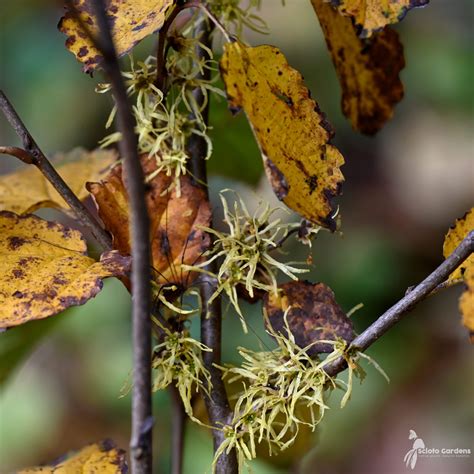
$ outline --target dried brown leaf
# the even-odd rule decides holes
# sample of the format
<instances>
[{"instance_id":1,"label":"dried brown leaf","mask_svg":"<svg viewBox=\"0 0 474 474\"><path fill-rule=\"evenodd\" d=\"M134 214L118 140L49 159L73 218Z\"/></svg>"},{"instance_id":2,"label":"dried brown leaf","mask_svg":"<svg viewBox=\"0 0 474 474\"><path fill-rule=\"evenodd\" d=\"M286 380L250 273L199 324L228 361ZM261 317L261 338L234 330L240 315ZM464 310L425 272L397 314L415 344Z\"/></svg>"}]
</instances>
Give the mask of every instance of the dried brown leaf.
<instances>
[{"instance_id":1,"label":"dried brown leaf","mask_svg":"<svg viewBox=\"0 0 474 474\"><path fill-rule=\"evenodd\" d=\"M347 342L351 342L354 336L352 323L337 303L333 291L323 283L312 283L305 281L295 281L279 285L279 294L268 293L264 300L264 305L268 318L268 322L275 332L286 333L284 314L288 310L286 318L289 328L295 339L296 344L302 348L313 344L307 351L309 355L313 356L321 352L331 352L333 348L332 344L315 341L324 340L334 340L339 337Z\"/></svg>"},{"instance_id":2,"label":"dried brown leaf","mask_svg":"<svg viewBox=\"0 0 474 474\"><path fill-rule=\"evenodd\" d=\"M195 277L195 273L182 268L183 265L193 265L199 262L202 255L210 244L209 235L199 228L210 225L211 214L210 205L203 190L194 183L188 175L180 177L180 197L175 187L170 188L173 182L173 177L161 172L148 182L146 199L150 220L150 236L153 268L156 272L156 281L160 284L172 283L182 287L187 287ZM126 191L122 176L122 167L117 165L101 183L88 183L88 188L96 202L100 216L106 228L113 235L113 247L125 255L130 254L129 219L129 209ZM156 169L156 161L143 155L142 164L145 174L149 177Z\"/></svg>"}]
</instances>

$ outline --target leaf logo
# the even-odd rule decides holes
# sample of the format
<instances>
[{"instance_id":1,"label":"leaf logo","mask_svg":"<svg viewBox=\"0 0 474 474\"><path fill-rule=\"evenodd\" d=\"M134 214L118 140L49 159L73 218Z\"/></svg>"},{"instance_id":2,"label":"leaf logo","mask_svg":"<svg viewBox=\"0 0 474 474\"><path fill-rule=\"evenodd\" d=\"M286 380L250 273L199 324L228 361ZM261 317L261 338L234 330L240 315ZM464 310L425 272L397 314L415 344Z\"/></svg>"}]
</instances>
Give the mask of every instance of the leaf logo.
<instances>
[{"instance_id":1,"label":"leaf logo","mask_svg":"<svg viewBox=\"0 0 474 474\"><path fill-rule=\"evenodd\" d=\"M414 470L417 460L418 454L418 450L425 448L424 441L420 438L418 438L416 432L413 430L409 430L409 440L413 439L413 447L405 454L404 461L407 467L409 467Z\"/></svg>"}]
</instances>

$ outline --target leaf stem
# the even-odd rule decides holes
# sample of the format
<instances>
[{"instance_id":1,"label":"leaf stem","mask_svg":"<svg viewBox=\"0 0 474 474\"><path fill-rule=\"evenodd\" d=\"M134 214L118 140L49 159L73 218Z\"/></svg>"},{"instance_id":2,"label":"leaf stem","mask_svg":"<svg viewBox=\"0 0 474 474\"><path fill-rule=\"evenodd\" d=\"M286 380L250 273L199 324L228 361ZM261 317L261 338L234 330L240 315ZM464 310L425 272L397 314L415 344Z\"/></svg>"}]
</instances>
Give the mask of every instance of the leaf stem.
<instances>
[{"instance_id":1,"label":"leaf stem","mask_svg":"<svg viewBox=\"0 0 474 474\"><path fill-rule=\"evenodd\" d=\"M221 365L222 319L221 297L217 297L209 303L212 296L217 288L217 281L208 274L204 274L200 291L202 304L201 323L201 342L213 350L203 353L203 362L211 377L212 388L209 392L210 396L204 395L205 402L210 422L213 427L214 452L216 452L225 439L222 427L231 423L232 415L221 371L217 366ZM200 136L194 134L189 138L188 150L191 160L191 174L197 182L201 184L208 198L206 161L207 151L207 145L204 139ZM238 465L235 450L229 452L223 451L216 464L215 469L216 474L238 474ZM210 45L210 29L204 21L198 26L201 30L195 33L202 34L200 42L205 45ZM193 93L197 103L202 104L204 100L203 92L198 88ZM217 262L213 261L204 270L213 274L218 274ZM198 45L197 50L197 58L207 57L207 52ZM202 113L204 121L208 124L209 108L209 103ZM202 79L208 79L209 70Z\"/></svg>"},{"instance_id":2,"label":"leaf stem","mask_svg":"<svg viewBox=\"0 0 474 474\"><path fill-rule=\"evenodd\" d=\"M145 182L137 148L137 138L134 131L135 124L130 103L123 80L105 8L104 0L94 0L93 5L99 31L96 41L104 58L103 66L111 84L117 108L118 129L122 134L120 150L124 163L126 178L126 187L129 200L131 217L130 224L132 266L132 331L133 365L132 414L132 431L130 445L131 470L133 474L148 474L152 472L152 429L153 425L151 395L151 358L152 354L150 309L151 305L149 221L145 198Z\"/></svg>"},{"instance_id":3,"label":"leaf stem","mask_svg":"<svg viewBox=\"0 0 474 474\"><path fill-rule=\"evenodd\" d=\"M432 293L441 284L447 279L449 275L467 259L474 252L474 231L471 231L449 257L425 279L410 291L401 299L384 313L380 317L358 336L354 340L350 345L348 350L364 351L375 342L406 315L418 303L423 300ZM346 360L342 357L325 366L325 370L331 377L345 369L347 366Z\"/></svg>"},{"instance_id":4,"label":"leaf stem","mask_svg":"<svg viewBox=\"0 0 474 474\"><path fill-rule=\"evenodd\" d=\"M3 153L7 153L20 159L24 162L35 165L63 198L71 208L81 224L90 229L93 235L104 250L111 250L112 244L110 235L103 229L99 223L73 192L57 172L48 159L41 150L24 124L11 103L6 96L3 91L0 91L0 108L8 121L22 142L24 149L13 147L3 147Z\"/></svg>"}]
</instances>

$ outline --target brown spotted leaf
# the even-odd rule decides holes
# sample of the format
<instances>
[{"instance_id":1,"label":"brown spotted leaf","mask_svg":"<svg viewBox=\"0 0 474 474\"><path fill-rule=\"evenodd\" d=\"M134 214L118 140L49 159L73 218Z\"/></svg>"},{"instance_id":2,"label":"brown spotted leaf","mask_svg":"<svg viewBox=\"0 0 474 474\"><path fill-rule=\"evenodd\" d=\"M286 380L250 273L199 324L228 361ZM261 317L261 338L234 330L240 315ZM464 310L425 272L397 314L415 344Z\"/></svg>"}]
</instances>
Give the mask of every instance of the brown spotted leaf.
<instances>
[{"instance_id":1,"label":"brown spotted leaf","mask_svg":"<svg viewBox=\"0 0 474 474\"><path fill-rule=\"evenodd\" d=\"M361 37L369 37L375 32L382 29L387 25L401 21L409 10L413 8L424 6L429 3L429 0L324 0L338 9L341 14L353 18L354 22L359 28Z\"/></svg>"},{"instance_id":2,"label":"brown spotted leaf","mask_svg":"<svg viewBox=\"0 0 474 474\"><path fill-rule=\"evenodd\" d=\"M324 340L334 340L340 338L350 343L354 336L352 323L337 303L333 291L323 283L314 284L306 281L296 281L278 285L279 291L277 295L270 293L265 296L264 307L270 324L275 332L286 333L284 314L290 308L286 317L290 331L294 335L297 346L304 348L312 344L307 351L309 355L313 356L321 352L329 352L333 350L332 344L315 341Z\"/></svg>"},{"instance_id":3,"label":"brown spotted leaf","mask_svg":"<svg viewBox=\"0 0 474 474\"><path fill-rule=\"evenodd\" d=\"M103 253L100 263L87 256L86 244L80 233L61 224L44 220L32 215L20 216L3 210L0 214L0 272L2 276L0 283L0 329L16 326L32 320L41 319L54 315L72 306L81 305L97 294L102 289L102 278L124 275L129 268L130 260L114 251Z\"/></svg>"},{"instance_id":4,"label":"brown spotted leaf","mask_svg":"<svg viewBox=\"0 0 474 474\"><path fill-rule=\"evenodd\" d=\"M210 225L211 214L210 205L203 190L194 184L189 176L181 176L180 181L180 193L179 197L176 187L171 187L174 178L162 172L153 177L147 184L146 200L150 219L150 236L153 268L156 272L156 281L160 284L172 283L186 288L197 275L182 268L182 265L193 265L199 262L202 255L210 244L209 235L199 228ZM129 219L129 209L126 191L122 177L122 166L116 166L102 183L88 183L88 188L96 202L99 214L106 228L113 235L113 247L125 255L130 254ZM142 165L146 176L151 176L156 169L156 160L142 156Z\"/></svg>"},{"instance_id":5,"label":"brown spotted leaf","mask_svg":"<svg viewBox=\"0 0 474 474\"><path fill-rule=\"evenodd\" d=\"M404 90L399 75L405 64L402 45L396 32L388 27L374 35L369 39L362 39L358 37L356 28L350 18L341 15L330 5L323 0L312 0L312 4L319 19L342 89L342 107L344 115L350 120L354 128L366 134L375 134L393 115L393 107L403 98Z\"/></svg>"},{"instance_id":6,"label":"brown spotted leaf","mask_svg":"<svg viewBox=\"0 0 474 474\"><path fill-rule=\"evenodd\" d=\"M121 56L127 53L141 40L159 30L163 24L167 10L173 4L174 0L105 0L107 17L108 17L117 54ZM80 62L84 63L84 72L90 73L99 66L103 58L84 31L82 25L77 19L74 11L67 11L65 15L61 20L58 27L61 32L67 35L66 47L73 53ZM97 35L98 31L97 21L94 14L93 5L94 0L72 0L73 5L79 13L83 24L87 26L92 35Z\"/></svg>"},{"instance_id":7,"label":"brown spotted leaf","mask_svg":"<svg viewBox=\"0 0 474 474\"><path fill-rule=\"evenodd\" d=\"M267 175L278 198L291 208L312 222L335 230L336 224L331 199L340 194L341 186L344 179L340 169L344 162L342 155L330 142L333 133L323 114L305 86L301 74L289 66L283 54L277 48L266 45L255 47L248 47L236 42L226 45L220 64L221 72L226 88L229 105L235 112L241 108L245 111L260 147Z\"/></svg>"},{"instance_id":8,"label":"brown spotted leaf","mask_svg":"<svg viewBox=\"0 0 474 474\"><path fill-rule=\"evenodd\" d=\"M29 468L19 471L19 474L31 474L35 473L52 474L90 474L94 473L109 474L122 474L128 472L125 450L116 448L114 441L109 440L104 440L102 442L91 444L76 452L74 452L60 458L60 460L51 465Z\"/></svg>"},{"instance_id":9,"label":"brown spotted leaf","mask_svg":"<svg viewBox=\"0 0 474 474\"><path fill-rule=\"evenodd\" d=\"M472 254L450 275L449 280L454 281L463 278L467 288L461 296L459 303L459 307L461 312L463 325L467 328L470 334L471 342L474 343L474 254ZM446 259L465 238L469 232L474 231L474 207L461 218L456 220L454 224L449 230L445 238L443 249L443 254Z\"/></svg>"},{"instance_id":10,"label":"brown spotted leaf","mask_svg":"<svg viewBox=\"0 0 474 474\"><path fill-rule=\"evenodd\" d=\"M19 214L29 214L42 207L49 207L68 210L68 205L44 176L35 166L31 165L20 170L0 177L0 211L6 210ZM98 180L107 174L110 167L117 159L116 152L109 150L96 150L89 152L81 148L77 148L68 153L55 155L53 162L57 171L78 198L82 200L86 199L89 195L85 186L86 181Z\"/></svg>"}]
</instances>

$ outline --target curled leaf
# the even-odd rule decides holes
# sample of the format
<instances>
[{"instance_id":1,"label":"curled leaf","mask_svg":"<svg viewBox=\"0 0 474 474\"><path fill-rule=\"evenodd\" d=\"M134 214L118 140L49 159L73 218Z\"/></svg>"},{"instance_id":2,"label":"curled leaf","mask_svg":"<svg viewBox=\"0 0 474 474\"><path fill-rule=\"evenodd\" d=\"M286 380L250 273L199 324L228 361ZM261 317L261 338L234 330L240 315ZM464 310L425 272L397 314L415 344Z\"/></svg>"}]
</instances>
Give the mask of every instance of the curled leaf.
<instances>
[{"instance_id":1,"label":"curled leaf","mask_svg":"<svg viewBox=\"0 0 474 474\"><path fill-rule=\"evenodd\" d=\"M30 214L39 208L48 207L68 210L69 206L45 177L35 166L31 165L20 170L0 177L0 211L6 210L19 214ZM68 153L56 154L53 159L57 171L78 198L84 201L89 195L85 186L86 181L98 180L107 174L110 167L117 159L116 152L109 150L96 150L89 152L81 148L77 148Z\"/></svg>"},{"instance_id":2,"label":"curled leaf","mask_svg":"<svg viewBox=\"0 0 474 474\"><path fill-rule=\"evenodd\" d=\"M179 197L176 187L170 188L175 178L163 172L153 175L157 168L156 161L143 155L142 164L146 176L153 176L147 183L146 201L150 218L150 234L153 268L156 272L155 280L160 284L172 283L186 288L197 275L182 267L186 265L194 265L199 263L201 257L210 244L209 236L200 227L209 227L211 216L210 205L203 190L194 184L189 176L180 176L180 193ZM106 228L113 235L113 247L125 255L130 254L129 217L129 208L127 195L122 175L122 167L117 165L101 183L88 183L88 188L96 202L99 214Z\"/></svg>"},{"instance_id":3,"label":"curled leaf","mask_svg":"<svg viewBox=\"0 0 474 474\"><path fill-rule=\"evenodd\" d=\"M460 298L459 302L459 306L462 316L463 325L468 329L470 336L471 342L474 343L474 254L471 254L449 277L449 282L463 278L467 288ZM474 207L462 217L456 220L454 224L449 230L445 238L443 249L443 254L446 259L464 239L468 233L474 230Z\"/></svg>"},{"instance_id":4,"label":"curled leaf","mask_svg":"<svg viewBox=\"0 0 474 474\"><path fill-rule=\"evenodd\" d=\"M167 10L173 3L173 0L107 0L106 5L106 12L109 22L117 54L121 56L127 53L139 42L147 36L159 30L163 24ZM72 0L73 5L80 16L81 22L77 19L75 10L69 9L59 23L58 27L61 32L67 35L66 47L73 53L80 62L84 63L84 72L90 73L99 66L103 58L83 29L83 24L87 27L92 35L97 36L99 31L96 18L93 13L93 0Z\"/></svg>"},{"instance_id":5,"label":"curled leaf","mask_svg":"<svg viewBox=\"0 0 474 474\"><path fill-rule=\"evenodd\" d=\"M422 7L429 3L429 0L324 0L337 8L342 15L353 17L355 23L361 30L360 37L369 37L375 32L383 28L387 25L401 21L409 10L416 7Z\"/></svg>"},{"instance_id":6,"label":"curled leaf","mask_svg":"<svg viewBox=\"0 0 474 474\"><path fill-rule=\"evenodd\" d=\"M339 338L347 342L351 342L354 336L352 323L337 303L333 291L323 283L314 284L306 281L296 281L279 285L277 294L267 293L264 302L264 307L268 317L267 323L271 325L274 332L285 334L287 330L285 324L285 311L288 325L297 345L302 348L309 346L307 350L308 355L313 356L322 352L330 352L334 350L333 344L316 341L328 340L333 341Z\"/></svg>"},{"instance_id":7,"label":"curled leaf","mask_svg":"<svg viewBox=\"0 0 474 474\"><path fill-rule=\"evenodd\" d=\"M357 30L350 18L341 15L329 4L322 0L312 0L312 4L319 19L342 89L342 109L344 114L351 122L354 128L366 134L375 134L393 115L393 108L403 98L404 90L399 74L405 65L402 45L396 32L388 27L367 39L361 39L357 34Z\"/></svg>"},{"instance_id":8,"label":"curled leaf","mask_svg":"<svg viewBox=\"0 0 474 474\"><path fill-rule=\"evenodd\" d=\"M59 461L47 466L29 468L19 471L19 474L31 474L35 473L52 474L82 474L90 473L113 474L122 474L128 471L125 451L117 448L114 442L110 440L105 440L98 443L91 444L83 448L79 451L61 457Z\"/></svg>"},{"instance_id":9,"label":"curled leaf","mask_svg":"<svg viewBox=\"0 0 474 474\"><path fill-rule=\"evenodd\" d=\"M305 86L301 74L290 67L281 51L274 47L266 45L255 47L247 47L237 42L225 45L225 50L220 65L222 76L225 83L229 105L234 112L243 108L248 118L260 147L267 175L278 198L291 208L309 220L335 231L336 225L331 199L340 194L343 177L340 168L344 162L342 155L330 142L333 133L323 114Z\"/></svg>"},{"instance_id":10,"label":"curled leaf","mask_svg":"<svg viewBox=\"0 0 474 474\"><path fill-rule=\"evenodd\" d=\"M61 224L44 220L32 215L20 216L3 210L0 214L0 271L3 276L0 283L0 305L1 311L0 328L13 327L35 319L42 319L56 314L71 306L82 305L97 294L102 289L102 278L124 275L129 268L130 260L114 251L104 253L99 263L87 256L86 244L80 233Z\"/></svg>"}]
</instances>

